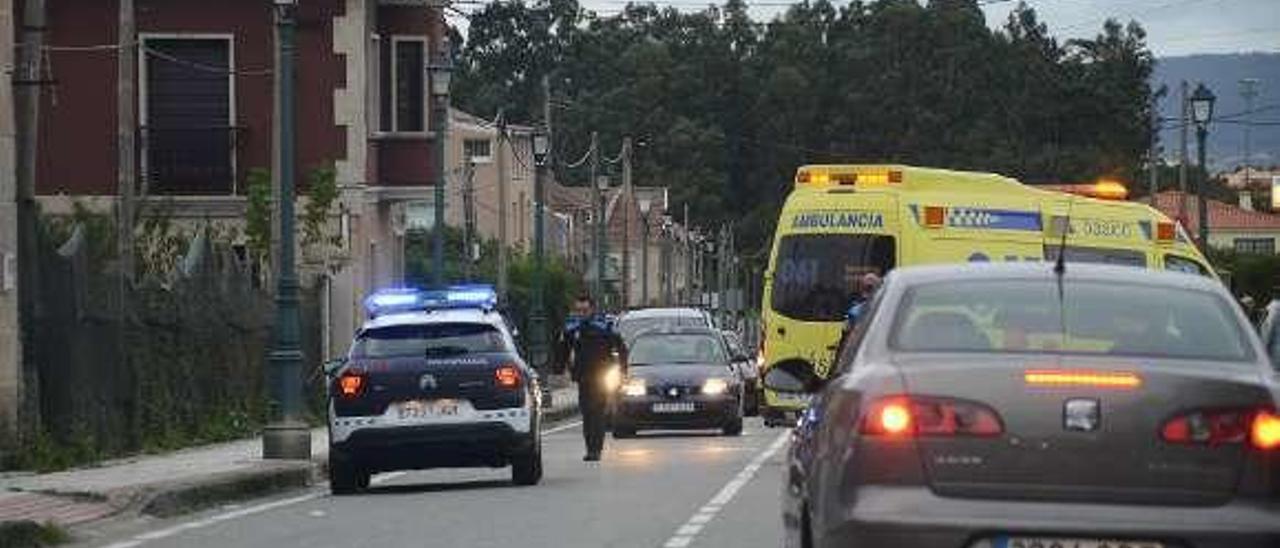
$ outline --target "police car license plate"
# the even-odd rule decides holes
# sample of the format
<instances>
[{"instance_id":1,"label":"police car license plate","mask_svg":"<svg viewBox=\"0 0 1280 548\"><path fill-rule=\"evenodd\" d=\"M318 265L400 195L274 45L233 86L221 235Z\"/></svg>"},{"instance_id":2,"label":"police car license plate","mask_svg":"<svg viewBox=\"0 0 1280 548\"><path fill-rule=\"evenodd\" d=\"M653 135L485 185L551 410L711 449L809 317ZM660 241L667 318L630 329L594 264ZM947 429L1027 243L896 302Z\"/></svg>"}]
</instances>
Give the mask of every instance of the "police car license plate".
<instances>
[{"instance_id":1,"label":"police car license plate","mask_svg":"<svg viewBox=\"0 0 1280 548\"><path fill-rule=\"evenodd\" d=\"M396 412L398 419L405 420L448 417L458 416L460 412L460 405L458 400L446 399L438 400L420 400L400 402L397 406Z\"/></svg>"},{"instance_id":2,"label":"police car license plate","mask_svg":"<svg viewBox=\"0 0 1280 548\"><path fill-rule=\"evenodd\" d=\"M995 548L1165 548L1161 542L1145 541L1113 540L1072 538L1034 537L998 537L995 544Z\"/></svg>"},{"instance_id":3,"label":"police car license plate","mask_svg":"<svg viewBox=\"0 0 1280 548\"><path fill-rule=\"evenodd\" d=\"M652 411L655 413L687 413L696 411L694 402L660 402L652 404Z\"/></svg>"}]
</instances>

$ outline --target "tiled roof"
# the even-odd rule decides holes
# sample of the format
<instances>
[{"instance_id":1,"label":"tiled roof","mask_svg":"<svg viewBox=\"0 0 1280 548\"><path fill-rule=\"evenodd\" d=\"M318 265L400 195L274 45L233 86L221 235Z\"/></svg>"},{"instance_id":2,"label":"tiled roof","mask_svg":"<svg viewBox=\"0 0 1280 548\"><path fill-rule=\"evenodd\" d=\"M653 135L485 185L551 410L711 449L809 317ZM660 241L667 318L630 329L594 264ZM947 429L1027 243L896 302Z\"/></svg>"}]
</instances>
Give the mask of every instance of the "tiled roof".
<instances>
[{"instance_id":1,"label":"tiled roof","mask_svg":"<svg viewBox=\"0 0 1280 548\"><path fill-rule=\"evenodd\" d=\"M1280 230L1280 215L1248 210L1220 201L1208 200L1209 225L1211 229L1264 230ZM1199 229L1197 195L1173 191L1157 193L1156 208L1171 218L1178 219L1180 214L1179 199L1184 200L1187 216L1183 223L1187 230L1194 233Z\"/></svg>"}]
</instances>

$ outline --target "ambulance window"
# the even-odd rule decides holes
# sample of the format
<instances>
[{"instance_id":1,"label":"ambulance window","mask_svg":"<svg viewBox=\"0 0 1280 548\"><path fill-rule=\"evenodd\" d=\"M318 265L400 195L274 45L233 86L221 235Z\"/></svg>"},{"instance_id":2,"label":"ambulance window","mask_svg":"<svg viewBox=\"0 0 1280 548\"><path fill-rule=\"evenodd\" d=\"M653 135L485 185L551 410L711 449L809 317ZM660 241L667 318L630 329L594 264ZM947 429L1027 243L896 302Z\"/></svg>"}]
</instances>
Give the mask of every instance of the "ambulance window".
<instances>
[{"instance_id":1,"label":"ambulance window","mask_svg":"<svg viewBox=\"0 0 1280 548\"><path fill-rule=\"evenodd\" d=\"M1197 262L1188 258L1175 255L1165 255L1165 270L1208 276L1208 273L1204 266Z\"/></svg>"},{"instance_id":2,"label":"ambulance window","mask_svg":"<svg viewBox=\"0 0 1280 548\"><path fill-rule=\"evenodd\" d=\"M776 313L794 319L805 321L842 321L853 302L864 297L858 293L860 277L869 272L883 276L895 266L895 243L892 236L860 234L803 234L785 236L779 241L775 265L771 306Z\"/></svg>"},{"instance_id":3,"label":"ambulance window","mask_svg":"<svg viewBox=\"0 0 1280 548\"><path fill-rule=\"evenodd\" d=\"M1122 249L1073 246L1066 246L1066 262L1103 264L1125 266L1146 267L1147 261L1145 254L1140 251ZM1045 261L1056 261L1058 257L1060 246L1047 243L1044 247Z\"/></svg>"}]
</instances>

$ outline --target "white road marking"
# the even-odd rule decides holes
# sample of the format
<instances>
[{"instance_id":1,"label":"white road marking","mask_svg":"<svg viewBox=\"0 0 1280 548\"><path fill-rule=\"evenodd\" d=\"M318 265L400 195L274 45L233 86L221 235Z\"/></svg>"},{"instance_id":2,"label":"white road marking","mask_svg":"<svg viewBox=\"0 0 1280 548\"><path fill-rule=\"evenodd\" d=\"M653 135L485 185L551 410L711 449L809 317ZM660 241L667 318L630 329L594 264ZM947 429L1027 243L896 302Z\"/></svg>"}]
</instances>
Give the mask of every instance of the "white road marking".
<instances>
[{"instance_id":1,"label":"white road marking","mask_svg":"<svg viewBox=\"0 0 1280 548\"><path fill-rule=\"evenodd\" d=\"M150 541L167 538L184 531L202 528L226 521L254 514L319 498L323 494L318 491L304 495L240 509L215 515L207 518L182 524L137 535L128 540L107 545L102 548L133 548Z\"/></svg>"},{"instance_id":2,"label":"white road marking","mask_svg":"<svg viewBox=\"0 0 1280 548\"><path fill-rule=\"evenodd\" d=\"M738 493L744 486L752 480L764 463L782 448L787 441L789 434L784 432L767 448L759 454L718 492L711 500L704 505L666 541L663 548L684 548L690 545L701 531Z\"/></svg>"},{"instance_id":3,"label":"white road marking","mask_svg":"<svg viewBox=\"0 0 1280 548\"><path fill-rule=\"evenodd\" d=\"M127 540L106 545L101 548L134 548L148 542L171 537L184 531L203 528L226 521L266 511L316 499L324 495L321 490L304 495L249 507L239 508L202 519L139 534ZM371 479L370 485L379 485L406 475L403 470L379 475ZM581 425L581 420L548 429L542 431L544 435L575 428Z\"/></svg>"},{"instance_id":4,"label":"white road marking","mask_svg":"<svg viewBox=\"0 0 1280 548\"><path fill-rule=\"evenodd\" d=\"M542 432L544 436L545 435L556 433L562 431L567 430L578 427L582 425L582 421L575 421L570 423L543 430Z\"/></svg>"}]
</instances>

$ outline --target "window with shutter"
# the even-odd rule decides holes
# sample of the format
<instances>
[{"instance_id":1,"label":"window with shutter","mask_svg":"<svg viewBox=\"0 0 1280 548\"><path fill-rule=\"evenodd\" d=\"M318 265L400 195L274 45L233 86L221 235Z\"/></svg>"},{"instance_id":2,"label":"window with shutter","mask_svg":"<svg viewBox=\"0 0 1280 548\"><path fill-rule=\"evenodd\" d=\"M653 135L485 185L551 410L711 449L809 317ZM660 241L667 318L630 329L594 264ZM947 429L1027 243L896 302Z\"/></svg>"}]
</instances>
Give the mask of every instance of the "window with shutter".
<instances>
[{"instance_id":1,"label":"window with shutter","mask_svg":"<svg viewBox=\"0 0 1280 548\"><path fill-rule=\"evenodd\" d=\"M143 127L144 171L149 192L164 194L229 194L235 192L235 154L238 135L233 123L231 38L172 38L144 37Z\"/></svg>"}]
</instances>

